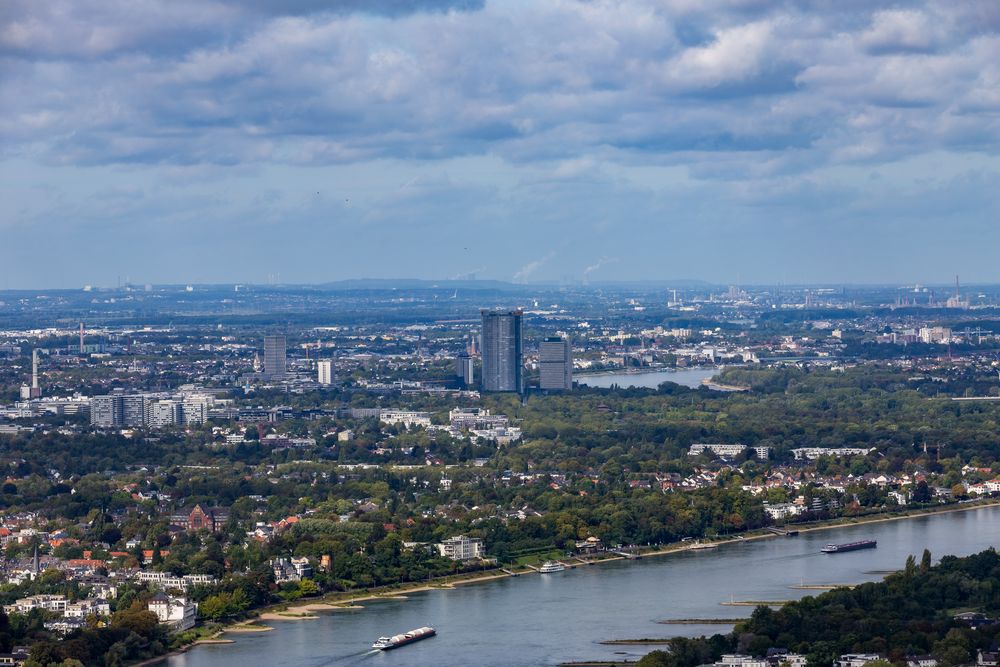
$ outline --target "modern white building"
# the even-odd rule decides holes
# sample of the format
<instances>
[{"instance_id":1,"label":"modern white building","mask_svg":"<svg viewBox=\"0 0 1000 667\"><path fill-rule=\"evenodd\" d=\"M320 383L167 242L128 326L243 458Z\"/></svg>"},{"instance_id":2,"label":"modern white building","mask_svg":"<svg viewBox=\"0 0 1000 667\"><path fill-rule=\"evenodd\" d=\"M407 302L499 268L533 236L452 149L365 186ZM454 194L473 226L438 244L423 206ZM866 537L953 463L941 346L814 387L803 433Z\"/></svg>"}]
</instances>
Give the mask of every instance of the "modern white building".
<instances>
[{"instance_id":1,"label":"modern white building","mask_svg":"<svg viewBox=\"0 0 1000 667\"><path fill-rule=\"evenodd\" d=\"M770 504L764 503L764 512L773 520L778 520L797 516L803 513L806 509L802 506L791 503L784 503Z\"/></svg>"},{"instance_id":2,"label":"modern white building","mask_svg":"<svg viewBox=\"0 0 1000 667\"><path fill-rule=\"evenodd\" d=\"M798 448L791 450L796 460L814 460L824 456L837 458L862 455L866 455L875 450L875 448L852 448L848 447L834 448L806 447L808 448Z\"/></svg>"},{"instance_id":3,"label":"modern white building","mask_svg":"<svg viewBox=\"0 0 1000 667\"><path fill-rule=\"evenodd\" d=\"M201 585L214 585L219 582L216 577L206 574L196 574L186 575L182 577L175 576L168 572L146 571L138 573L137 577L140 582L153 584L155 588L168 589L186 590L194 586Z\"/></svg>"},{"instance_id":4,"label":"modern white building","mask_svg":"<svg viewBox=\"0 0 1000 667\"><path fill-rule=\"evenodd\" d=\"M195 625L197 613L197 605L183 597L168 596L162 592L157 592L148 602L147 609L156 615L160 623L167 625L177 632L189 629Z\"/></svg>"},{"instance_id":5,"label":"modern white building","mask_svg":"<svg viewBox=\"0 0 1000 667\"><path fill-rule=\"evenodd\" d=\"M146 423L149 427L156 428L166 427L182 423L183 419L183 409L182 404L171 400L162 400L155 402L149 403L147 407L147 416Z\"/></svg>"},{"instance_id":6,"label":"modern white building","mask_svg":"<svg viewBox=\"0 0 1000 667\"><path fill-rule=\"evenodd\" d=\"M714 667L770 667L768 660L761 658L757 658L753 656L738 654L723 654L720 658L714 665Z\"/></svg>"},{"instance_id":7,"label":"modern white building","mask_svg":"<svg viewBox=\"0 0 1000 667\"><path fill-rule=\"evenodd\" d=\"M707 450L719 457L732 458L743 454L746 450L748 446L741 444L707 443L697 443L689 446L688 456L697 456L702 454ZM765 446L753 447L755 455L758 459L765 460L769 458L770 448Z\"/></svg>"},{"instance_id":8,"label":"modern white building","mask_svg":"<svg viewBox=\"0 0 1000 667\"><path fill-rule=\"evenodd\" d=\"M929 344L943 344L951 342L952 336L952 330L947 327L924 327L920 329L918 333L920 341Z\"/></svg>"},{"instance_id":9,"label":"modern white building","mask_svg":"<svg viewBox=\"0 0 1000 667\"><path fill-rule=\"evenodd\" d=\"M317 382L321 385L328 386L333 384L335 380L335 374L334 361L331 359L322 359L317 362Z\"/></svg>"},{"instance_id":10,"label":"modern white building","mask_svg":"<svg viewBox=\"0 0 1000 667\"><path fill-rule=\"evenodd\" d=\"M879 654L874 654L862 653L860 654L845 654L840 656L840 658L834 661L834 667L862 667L871 662L883 659Z\"/></svg>"},{"instance_id":11,"label":"modern white building","mask_svg":"<svg viewBox=\"0 0 1000 667\"><path fill-rule=\"evenodd\" d=\"M388 424L402 424L408 428L414 426L422 426L426 427L431 425L431 419L429 413L403 410L390 410L380 410L380 422Z\"/></svg>"},{"instance_id":12,"label":"modern white building","mask_svg":"<svg viewBox=\"0 0 1000 667\"><path fill-rule=\"evenodd\" d=\"M470 560L482 557L484 545L483 540L479 538L470 538L463 535L459 535L450 538L436 545L441 556L460 561Z\"/></svg>"}]
</instances>

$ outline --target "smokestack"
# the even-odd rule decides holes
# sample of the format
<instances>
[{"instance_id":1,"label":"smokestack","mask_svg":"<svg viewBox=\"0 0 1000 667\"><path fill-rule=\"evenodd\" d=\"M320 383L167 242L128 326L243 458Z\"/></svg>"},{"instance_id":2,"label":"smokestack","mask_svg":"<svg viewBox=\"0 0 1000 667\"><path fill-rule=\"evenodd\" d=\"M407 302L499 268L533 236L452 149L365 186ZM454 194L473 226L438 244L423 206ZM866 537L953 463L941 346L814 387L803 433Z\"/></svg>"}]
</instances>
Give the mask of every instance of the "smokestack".
<instances>
[{"instance_id":1,"label":"smokestack","mask_svg":"<svg viewBox=\"0 0 1000 667\"><path fill-rule=\"evenodd\" d=\"M33 393L39 391L38 370L38 356L37 349L33 349L32 358L32 385Z\"/></svg>"},{"instance_id":2,"label":"smokestack","mask_svg":"<svg viewBox=\"0 0 1000 667\"><path fill-rule=\"evenodd\" d=\"M82 355L84 354L84 326L83 322L80 322L79 333L79 354Z\"/></svg>"}]
</instances>

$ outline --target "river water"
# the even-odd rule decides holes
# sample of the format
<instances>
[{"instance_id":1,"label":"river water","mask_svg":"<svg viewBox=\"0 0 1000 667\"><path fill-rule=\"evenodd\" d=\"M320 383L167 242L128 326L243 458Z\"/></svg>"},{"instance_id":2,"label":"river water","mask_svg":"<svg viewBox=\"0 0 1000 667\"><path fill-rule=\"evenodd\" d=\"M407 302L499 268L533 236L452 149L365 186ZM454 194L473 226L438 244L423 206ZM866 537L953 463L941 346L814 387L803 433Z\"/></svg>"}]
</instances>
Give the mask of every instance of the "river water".
<instances>
[{"instance_id":1,"label":"river water","mask_svg":"<svg viewBox=\"0 0 1000 667\"><path fill-rule=\"evenodd\" d=\"M586 566L554 574L522 576L408 595L408 599L365 602L363 611L320 612L318 619L268 622L275 630L264 633L227 635L235 644L199 646L166 662L171 667L213 667L361 665L370 667L468 665L555 665L563 661L604 658L637 659L651 648L600 645L600 640L725 633L731 628L723 625L664 625L657 620L687 618L736 618L748 616L752 608L721 605L732 600L788 600L820 592L791 588L803 584L858 583L882 578L872 571L900 569L909 553L919 557L925 547L935 556L972 554L1000 542L1000 507L973 510L723 545L716 549ZM398 633L426 625L436 627L439 636L388 652L374 652L368 648L378 636ZM828 555L819 552L829 542L847 542L870 538L879 540L877 549Z\"/></svg>"},{"instance_id":2,"label":"river water","mask_svg":"<svg viewBox=\"0 0 1000 667\"><path fill-rule=\"evenodd\" d=\"M646 388L656 388L662 383L666 381L693 388L699 387L704 379L708 379L719 373L720 369L716 368L689 368L691 369L668 370L628 373L612 373L588 375L576 375L575 379L581 384L597 388L608 388L615 385L625 388L631 387Z\"/></svg>"}]
</instances>

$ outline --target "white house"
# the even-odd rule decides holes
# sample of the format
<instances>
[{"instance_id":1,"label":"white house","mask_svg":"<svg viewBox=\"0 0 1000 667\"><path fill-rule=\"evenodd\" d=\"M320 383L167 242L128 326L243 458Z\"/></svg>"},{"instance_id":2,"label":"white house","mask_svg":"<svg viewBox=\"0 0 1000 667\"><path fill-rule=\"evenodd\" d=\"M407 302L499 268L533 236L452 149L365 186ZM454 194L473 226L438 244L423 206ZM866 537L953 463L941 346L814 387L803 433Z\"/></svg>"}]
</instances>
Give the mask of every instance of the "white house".
<instances>
[{"instance_id":1,"label":"white house","mask_svg":"<svg viewBox=\"0 0 1000 667\"><path fill-rule=\"evenodd\" d=\"M455 560L468 560L479 558L483 555L483 540L479 538L470 538L463 535L459 535L449 538L437 546L440 555Z\"/></svg>"},{"instance_id":2,"label":"white house","mask_svg":"<svg viewBox=\"0 0 1000 667\"><path fill-rule=\"evenodd\" d=\"M148 601L148 610L154 613L161 623L169 626L176 631L187 630L195 625L197 612L197 605L183 597L168 596L162 592L158 592Z\"/></svg>"}]
</instances>

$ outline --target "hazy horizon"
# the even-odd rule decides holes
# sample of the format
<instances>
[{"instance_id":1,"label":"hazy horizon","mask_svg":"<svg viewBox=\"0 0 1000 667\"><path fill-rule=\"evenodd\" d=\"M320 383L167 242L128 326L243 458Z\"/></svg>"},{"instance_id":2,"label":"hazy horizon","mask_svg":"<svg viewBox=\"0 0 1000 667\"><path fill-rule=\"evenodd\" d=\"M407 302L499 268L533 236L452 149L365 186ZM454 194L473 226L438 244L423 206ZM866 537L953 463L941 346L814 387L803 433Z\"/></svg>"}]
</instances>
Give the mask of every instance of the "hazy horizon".
<instances>
[{"instance_id":1,"label":"hazy horizon","mask_svg":"<svg viewBox=\"0 0 1000 667\"><path fill-rule=\"evenodd\" d=\"M824 3L658 0L528 2L485 0L298 0L286 4L246 1L11 0L0 18L0 201L0 290L139 283L320 283L366 275L562 283L675 279L680 276L726 284L950 284L959 273L964 284L1000 282L994 250L1000 242L1000 93L1000 4L989 0Z\"/></svg>"}]
</instances>

